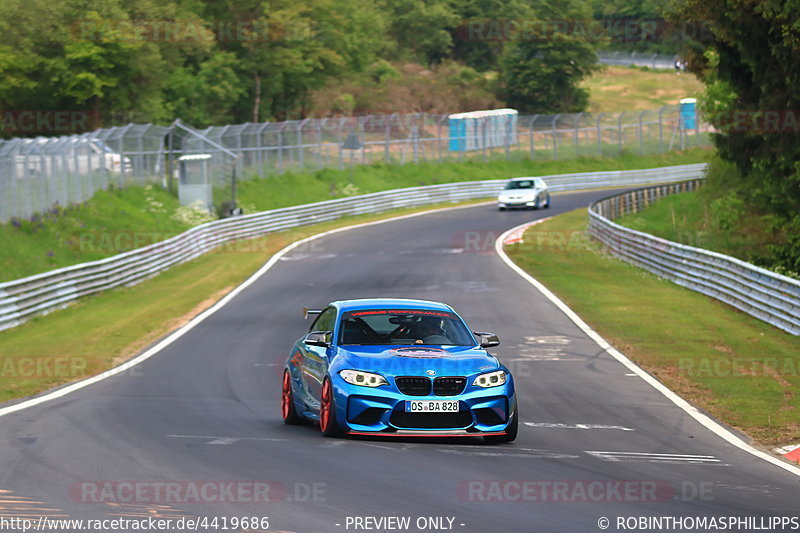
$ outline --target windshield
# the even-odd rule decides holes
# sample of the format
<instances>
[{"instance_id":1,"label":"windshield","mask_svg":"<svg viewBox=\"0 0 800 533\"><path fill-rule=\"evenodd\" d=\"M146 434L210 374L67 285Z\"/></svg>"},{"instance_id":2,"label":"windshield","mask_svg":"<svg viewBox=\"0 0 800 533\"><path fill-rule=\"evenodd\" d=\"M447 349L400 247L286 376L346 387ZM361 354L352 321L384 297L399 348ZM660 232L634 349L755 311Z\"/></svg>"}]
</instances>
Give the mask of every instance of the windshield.
<instances>
[{"instance_id":1,"label":"windshield","mask_svg":"<svg viewBox=\"0 0 800 533\"><path fill-rule=\"evenodd\" d=\"M432 310L405 310L378 309L374 310L362 310L347 312L342 315L339 332L339 345L443 345L472 346L476 344L475 339L460 319L454 313Z\"/></svg>"},{"instance_id":2,"label":"windshield","mask_svg":"<svg viewBox=\"0 0 800 533\"><path fill-rule=\"evenodd\" d=\"M542 180L538 179L523 180L519 180L509 181L506 185L505 190L521 189L526 189L541 188L544 186Z\"/></svg>"}]
</instances>

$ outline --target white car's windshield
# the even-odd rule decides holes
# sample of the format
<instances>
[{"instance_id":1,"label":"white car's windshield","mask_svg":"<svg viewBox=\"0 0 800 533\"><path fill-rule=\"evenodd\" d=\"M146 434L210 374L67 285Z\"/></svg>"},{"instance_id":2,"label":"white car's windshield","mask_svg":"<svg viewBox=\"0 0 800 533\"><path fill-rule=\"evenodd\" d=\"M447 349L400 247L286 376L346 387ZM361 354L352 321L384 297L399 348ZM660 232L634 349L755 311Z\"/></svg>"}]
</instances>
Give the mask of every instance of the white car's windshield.
<instances>
[{"instance_id":1,"label":"white car's windshield","mask_svg":"<svg viewBox=\"0 0 800 533\"><path fill-rule=\"evenodd\" d=\"M506 190L527 189L541 188L544 186L543 182L539 179L532 179L530 180L518 180L510 181L506 184L505 188Z\"/></svg>"}]
</instances>

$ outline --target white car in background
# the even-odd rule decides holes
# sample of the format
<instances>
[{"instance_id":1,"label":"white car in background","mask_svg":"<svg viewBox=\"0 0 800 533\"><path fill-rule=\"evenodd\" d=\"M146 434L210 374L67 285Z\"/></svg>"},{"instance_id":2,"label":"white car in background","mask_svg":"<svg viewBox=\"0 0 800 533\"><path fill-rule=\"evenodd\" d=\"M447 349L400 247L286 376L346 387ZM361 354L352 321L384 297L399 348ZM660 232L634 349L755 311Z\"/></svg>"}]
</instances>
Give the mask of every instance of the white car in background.
<instances>
[{"instance_id":1,"label":"white car in background","mask_svg":"<svg viewBox=\"0 0 800 533\"><path fill-rule=\"evenodd\" d=\"M499 195L497 199L499 209L502 210L514 208L532 208L534 209L550 207L550 196L547 185L542 178L524 177L510 179L504 189Z\"/></svg>"}]
</instances>

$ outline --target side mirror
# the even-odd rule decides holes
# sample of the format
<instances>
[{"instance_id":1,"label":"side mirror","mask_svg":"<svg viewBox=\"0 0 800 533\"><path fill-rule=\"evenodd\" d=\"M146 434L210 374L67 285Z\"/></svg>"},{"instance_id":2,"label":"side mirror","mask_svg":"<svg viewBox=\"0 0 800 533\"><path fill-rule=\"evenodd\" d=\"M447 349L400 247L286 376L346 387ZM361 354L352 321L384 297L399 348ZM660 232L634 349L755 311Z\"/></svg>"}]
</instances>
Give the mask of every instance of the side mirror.
<instances>
[{"instance_id":1,"label":"side mirror","mask_svg":"<svg viewBox=\"0 0 800 533\"><path fill-rule=\"evenodd\" d=\"M330 346L331 342L330 343L331 332L327 331L315 331L309 333L305 336L304 341L307 345L311 345L315 346L326 347L326 348Z\"/></svg>"},{"instance_id":2,"label":"side mirror","mask_svg":"<svg viewBox=\"0 0 800 533\"><path fill-rule=\"evenodd\" d=\"M476 337L478 338L480 346L483 348L488 348L498 346L500 342L499 338L494 333L486 332L473 332Z\"/></svg>"}]
</instances>

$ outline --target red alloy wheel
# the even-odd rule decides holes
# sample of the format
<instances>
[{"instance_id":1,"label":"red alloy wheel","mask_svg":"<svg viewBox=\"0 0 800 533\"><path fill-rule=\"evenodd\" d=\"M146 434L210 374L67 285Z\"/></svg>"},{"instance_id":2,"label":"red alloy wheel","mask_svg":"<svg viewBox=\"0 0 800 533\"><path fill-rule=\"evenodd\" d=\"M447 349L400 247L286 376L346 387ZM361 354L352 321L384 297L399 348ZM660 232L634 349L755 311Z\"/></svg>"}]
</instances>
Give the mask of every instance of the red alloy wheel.
<instances>
[{"instance_id":1,"label":"red alloy wheel","mask_svg":"<svg viewBox=\"0 0 800 533\"><path fill-rule=\"evenodd\" d=\"M332 390L331 389L330 381L326 380L323 386L321 397L320 412L320 427L323 433L327 432L330 423L331 405Z\"/></svg>"},{"instance_id":2,"label":"red alloy wheel","mask_svg":"<svg viewBox=\"0 0 800 533\"><path fill-rule=\"evenodd\" d=\"M291 380L290 376L288 372L284 372L283 378L281 406L282 416L284 420L288 419L290 415L291 405L292 399Z\"/></svg>"}]
</instances>

